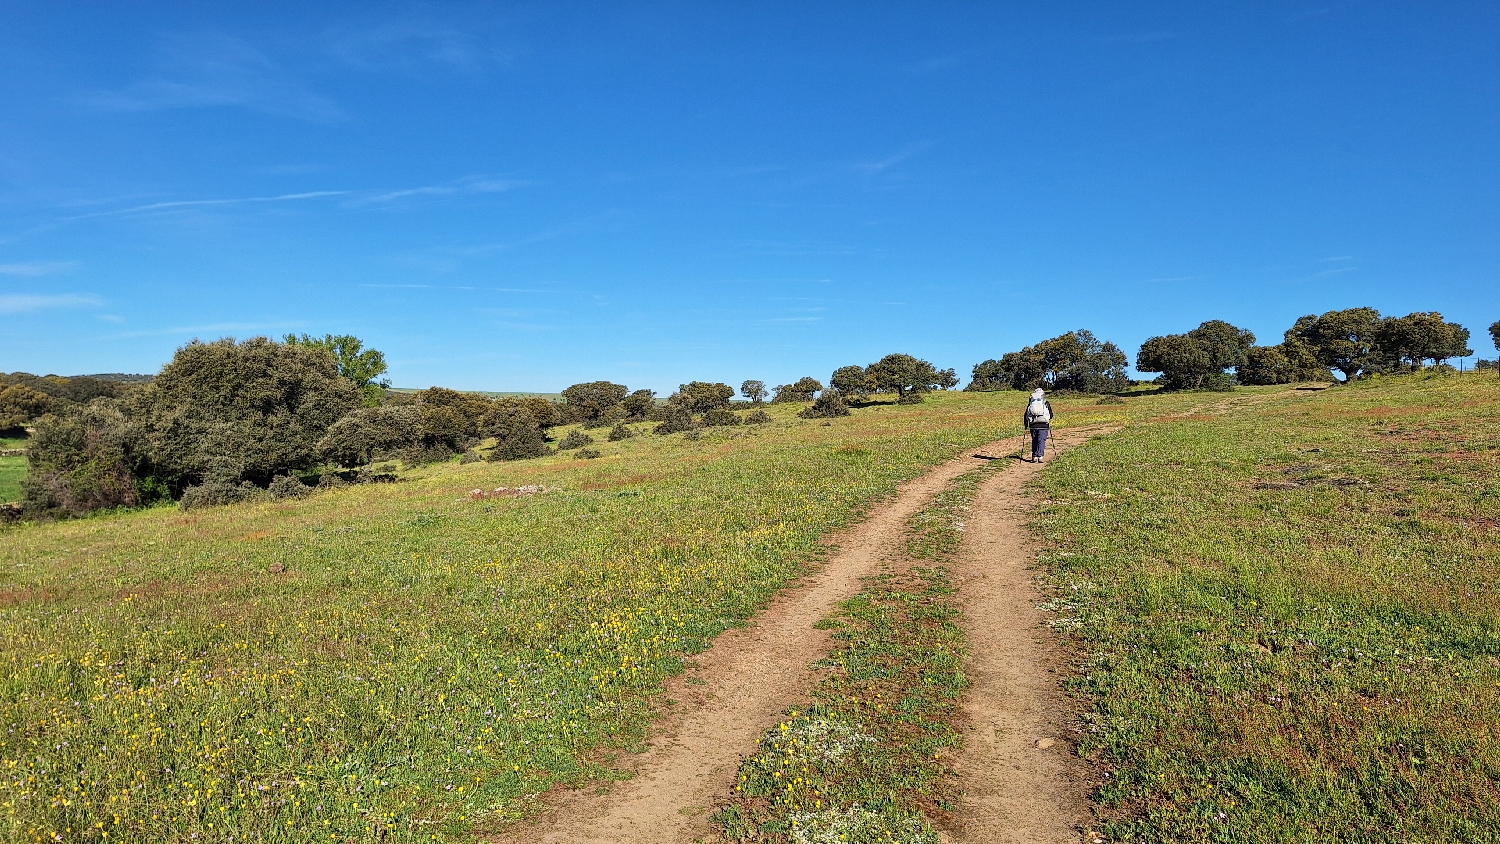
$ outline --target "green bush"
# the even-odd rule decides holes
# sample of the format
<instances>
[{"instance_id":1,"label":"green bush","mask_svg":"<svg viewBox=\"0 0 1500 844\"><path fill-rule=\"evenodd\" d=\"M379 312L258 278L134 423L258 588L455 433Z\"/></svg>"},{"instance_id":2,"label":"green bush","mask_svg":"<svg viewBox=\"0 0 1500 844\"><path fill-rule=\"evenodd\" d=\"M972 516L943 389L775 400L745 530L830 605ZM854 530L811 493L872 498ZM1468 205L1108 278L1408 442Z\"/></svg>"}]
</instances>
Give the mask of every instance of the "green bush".
<instances>
[{"instance_id":1,"label":"green bush","mask_svg":"<svg viewBox=\"0 0 1500 844\"><path fill-rule=\"evenodd\" d=\"M690 413L696 414L707 413L714 410L727 408L729 401L735 394L734 389L725 383L693 381L679 386L679 390L668 399L669 403L682 406Z\"/></svg>"},{"instance_id":2,"label":"green bush","mask_svg":"<svg viewBox=\"0 0 1500 844\"><path fill-rule=\"evenodd\" d=\"M520 407L509 407L496 410L490 419L486 434L496 438L496 446L490 451L489 460L503 461L532 458L545 455L547 451L545 440L540 428L535 424L535 417L528 409Z\"/></svg>"},{"instance_id":3,"label":"green bush","mask_svg":"<svg viewBox=\"0 0 1500 844\"><path fill-rule=\"evenodd\" d=\"M318 444L318 451L327 461L346 467L360 466L415 446L422 437L422 412L417 407L383 406L355 410L332 424Z\"/></svg>"},{"instance_id":4,"label":"green bush","mask_svg":"<svg viewBox=\"0 0 1500 844\"><path fill-rule=\"evenodd\" d=\"M635 431L628 426L623 422L619 422L612 427L607 436L607 439L612 442L627 439L635 436Z\"/></svg>"},{"instance_id":5,"label":"green bush","mask_svg":"<svg viewBox=\"0 0 1500 844\"><path fill-rule=\"evenodd\" d=\"M681 432L688 432L696 430L698 425L689 411L680 404L669 403L657 411L661 421L653 430L653 434L666 435Z\"/></svg>"},{"instance_id":6,"label":"green bush","mask_svg":"<svg viewBox=\"0 0 1500 844\"><path fill-rule=\"evenodd\" d=\"M813 400L815 394L823 389L823 384L810 376L806 376L791 384L787 385L779 385L775 388L775 392L771 403L809 402Z\"/></svg>"},{"instance_id":7,"label":"green bush","mask_svg":"<svg viewBox=\"0 0 1500 844\"><path fill-rule=\"evenodd\" d=\"M628 421L644 421L651 417L656 407L655 395L653 391L645 389L640 389L631 393L623 400L621 405L626 412Z\"/></svg>"},{"instance_id":8,"label":"green bush","mask_svg":"<svg viewBox=\"0 0 1500 844\"><path fill-rule=\"evenodd\" d=\"M240 343L230 338L211 343L193 342L179 349L153 382L127 396L127 414L138 424L143 452L152 473L177 490L205 480L211 462L225 455L241 467L241 478L257 485L267 485L276 475L315 467L322 459L317 446L331 425L363 403L352 382L340 376L333 357L318 349L280 344L260 337Z\"/></svg>"},{"instance_id":9,"label":"green bush","mask_svg":"<svg viewBox=\"0 0 1500 844\"><path fill-rule=\"evenodd\" d=\"M851 412L844 398L838 391L829 389L823 392L812 405L798 413L799 417L804 419L825 418L848 416Z\"/></svg>"},{"instance_id":10,"label":"green bush","mask_svg":"<svg viewBox=\"0 0 1500 844\"><path fill-rule=\"evenodd\" d=\"M8 432L22 427L57 409L58 402L51 396L23 384L0 385L0 432Z\"/></svg>"},{"instance_id":11,"label":"green bush","mask_svg":"<svg viewBox=\"0 0 1500 844\"><path fill-rule=\"evenodd\" d=\"M574 429L558 444L558 450L568 450L575 449L590 445L594 443L594 439L583 431L578 429Z\"/></svg>"},{"instance_id":12,"label":"green bush","mask_svg":"<svg viewBox=\"0 0 1500 844\"><path fill-rule=\"evenodd\" d=\"M143 499L134 469L137 462L127 419L117 406L106 399L60 414L49 414L38 420L33 434L27 443L28 475L22 480L23 510L32 517L77 516L98 509L138 505Z\"/></svg>"},{"instance_id":13,"label":"green bush","mask_svg":"<svg viewBox=\"0 0 1500 844\"><path fill-rule=\"evenodd\" d=\"M606 381L597 381L572 385L562 391L566 421L588 423L600 418L610 409L622 404L628 393L626 386Z\"/></svg>"},{"instance_id":14,"label":"green bush","mask_svg":"<svg viewBox=\"0 0 1500 844\"><path fill-rule=\"evenodd\" d=\"M701 424L708 427L721 426L733 426L742 424L742 419L736 414L726 408L714 408L702 414L701 419Z\"/></svg>"},{"instance_id":15,"label":"green bush","mask_svg":"<svg viewBox=\"0 0 1500 844\"><path fill-rule=\"evenodd\" d=\"M755 409L745 416L744 423L751 424L762 424L771 422L772 418L764 409Z\"/></svg>"},{"instance_id":16,"label":"green bush","mask_svg":"<svg viewBox=\"0 0 1500 844\"><path fill-rule=\"evenodd\" d=\"M267 490L272 500L285 500L303 498L310 494L313 490L293 475L280 475L273 479Z\"/></svg>"}]
</instances>

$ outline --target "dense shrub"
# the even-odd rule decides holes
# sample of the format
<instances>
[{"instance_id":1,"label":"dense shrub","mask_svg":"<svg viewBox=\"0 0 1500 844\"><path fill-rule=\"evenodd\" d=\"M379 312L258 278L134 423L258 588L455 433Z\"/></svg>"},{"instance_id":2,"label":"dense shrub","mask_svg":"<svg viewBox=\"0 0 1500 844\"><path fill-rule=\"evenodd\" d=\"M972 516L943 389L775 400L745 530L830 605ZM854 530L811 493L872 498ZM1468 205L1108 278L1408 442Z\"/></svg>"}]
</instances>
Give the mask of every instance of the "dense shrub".
<instances>
[{"instance_id":1,"label":"dense shrub","mask_svg":"<svg viewBox=\"0 0 1500 844\"><path fill-rule=\"evenodd\" d=\"M714 408L702 414L701 421L702 425L711 427L716 426L733 426L742 424L742 420L738 415L726 408Z\"/></svg>"},{"instance_id":2,"label":"dense shrub","mask_svg":"<svg viewBox=\"0 0 1500 844\"><path fill-rule=\"evenodd\" d=\"M360 466L412 447L421 440L422 416L418 407L384 406L371 408L361 408L345 415L330 427L318 444L318 452L328 461L344 467Z\"/></svg>"},{"instance_id":3,"label":"dense shrub","mask_svg":"<svg viewBox=\"0 0 1500 844\"><path fill-rule=\"evenodd\" d=\"M808 419L819 418L830 418L850 415L851 411L842 395L837 390L825 390L812 405L798 413L799 417Z\"/></svg>"},{"instance_id":4,"label":"dense shrub","mask_svg":"<svg viewBox=\"0 0 1500 844\"><path fill-rule=\"evenodd\" d=\"M558 444L558 450L569 450L583 447L594 443L594 439L583 431L578 429L574 429Z\"/></svg>"},{"instance_id":5,"label":"dense shrub","mask_svg":"<svg viewBox=\"0 0 1500 844\"><path fill-rule=\"evenodd\" d=\"M565 421L589 423L597 420L612 408L621 405L629 392L625 386L606 381L596 381L572 385L561 392L564 402Z\"/></svg>"},{"instance_id":6,"label":"dense shrub","mask_svg":"<svg viewBox=\"0 0 1500 844\"><path fill-rule=\"evenodd\" d=\"M496 413L504 409L523 409L529 414L535 427L543 429L563 424L563 414L558 405L541 396L508 396L494 401L491 413Z\"/></svg>"},{"instance_id":7,"label":"dense shrub","mask_svg":"<svg viewBox=\"0 0 1500 844\"><path fill-rule=\"evenodd\" d=\"M764 409L755 409L745 416L744 423L751 424L762 424L771 422L772 418Z\"/></svg>"},{"instance_id":8,"label":"dense shrub","mask_svg":"<svg viewBox=\"0 0 1500 844\"><path fill-rule=\"evenodd\" d=\"M1331 375L1328 368L1319 362L1308 344L1295 337L1290 337L1281 344L1267 347L1255 346L1247 351L1246 362L1236 369L1237 380L1242 384L1259 385L1274 385L1328 379Z\"/></svg>"},{"instance_id":9,"label":"dense shrub","mask_svg":"<svg viewBox=\"0 0 1500 844\"><path fill-rule=\"evenodd\" d=\"M655 426L653 433L659 435L666 435L674 433L694 431L698 426L689 410L681 404L669 403L658 410L661 423Z\"/></svg>"},{"instance_id":10,"label":"dense shrub","mask_svg":"<svg viewBox=\"0 0 1500 844\"><path fill-rule=\"evenodd\" d=\"M486 434L496 438L496 443L489 456L490 460L503 461L532 458L545 455L547 451L545 440L540 428L535 424L535 416L524 407L507 407L496 410L490 418Z\"/></svg>"},{"instance_id":11,"label":"dense shrub","mask_svg":"<svg viewBox=\"0 0 1500 844\"><path fill-rule=\"evenodd\" d=\"M639 389L627 395L621 404L626 413L626 419L630 421L644 421L651 417L656 407L655 395L653 391L645 389Z\"/></svg>"},{"instance_id":12,"label":"dense shrub","mask_svg":"<svg viewBox=\"0 0 1500 844\"><path fill-rule=\"evenodd\" d=\"M12 431L29 424L55 409L57 402L53 397L23 384L0 385L0 432Z\"/></svg>"},{"instance_id":13,"label":"dense shrub","mask_svg":"<svg viewBox=\"0 0 1500 844\"><path fill-rule=\"evenodd\" d=\"M321 459L317 446L332 424L362 404L354 385L339 375L332 357L317 350L255 338L239 343L230 338L211 343L193 342L181 348L152 383L128 396L128 413L140 427L141 447L154 473L176 489L204 481L210 463L223 455L242 468L239 479L266 485L278 474L314 467Z\"/></svg>"},{"instance_id":14,"label":"dense shrub","mask_svg":"<svg viewBox=\"0 0 1500 844\"><path fill-rule=\"evenodd\" d=\"M359 338L349 335L336 336L329 334L321 338L313 338L306 334L301 335L286 334L283 341L288 345L297 345L322 351L329 355L335 362L339 374L351 382L359 392L366 406L379 406L390 381L379 377L388 370L383 353L373 349L363 349L363 342Z\"/></svg>"},{"instance_id":15,"label":"dense shrub","mask_svg":"<svg viewBox=\"0 0 1500 844\"><path fill-rule=\"evenodd\" d=\"M285 500L303 498L312 493L312 488L303 483L300 479L292 475L280 475L273 479L267 490L272 500Z\"/></svg>"},{"instance_id":16,"label":"dense shrub","mask_svg":"<svg viewBox=\"0 0 1500 844\"><path fill-rule=\"evenodd\" d=\"M58 415L49 414L37 421L33 435L27 443L28 475L22 480L23 510L35 517L80 515L98 509L138 505L158 491L150 481L138 482L135 470L138 458L133 449L131 432L126 418L119 408L105 399Z\"/></svg>"},{"instance_id":17,"label":"dense shrub","mask_svg":"<svg viewBox=\"0 0 1500 844\"><path fill-rule=\"evenodd\" d=\"M179 507L184 510L199 509L207 507L269 500L270 492L246 480L236 484L214 480L191 486L186 489L179 500Z\"/></svg>"},{"instance_id":18,"label":"dense shrub","mask_svg":"<svg viewBox=\"0 0 1500 844\"><path fill-rule=\"evenodd\" d=\"M1221 320L1209 320L1187 333L1148 338L1137 354L1136 367L1140 372L1162 372L1160 381L1169 389L1227 389L1233 389L1233 382L1224 370L1245 366L1255 341L1253 333L1233 326Z\"/></svg>"},{"instance_id":19,"label":"dense shrub","mask_svg":"<svg viewBox=\"0 0 1500 844\"><path fill-rule=\"evenodd\" d=\"M862 399L875 390L875 385L863 366L850 365L836 369L830 378L829 387L847 398Z\"/></svg>"},{"instance_id":20,"label":"dense shrub","mask_svg":"<svg viewBox=\"0 0 1500 844\"><path fill-rule=\"evenodd\" d=\"M807 402L812 401L816 393L823 389L823 384L810 376L806 376L789 385L780 385L775 388L775 393L772 399L772 403Z\"/></svg>"},{"instance_id":21,"label":"dense shrub","mask_svg":"<svg viewBox=\"0 0 1500 844\"><path fill-rule=\"evenodd\" d=\"M630 438L635 436L635 431L623 422L619 422L612 427L607 436L608 441L618 441Z\"/></svg>"},{"instance_id":22,"label":"dense shrub","mask_svg":"<svg viewBox=\"0 0 1500 844\"><path fill-rule=\"evenodd\" d=\"M730 399L735 395L734 389L725 383L693 381L680 386L678 391L669 398L668 402L683 407L690 413L706 413L710 411L727 407Z\"/></svg>"}]
</instances>

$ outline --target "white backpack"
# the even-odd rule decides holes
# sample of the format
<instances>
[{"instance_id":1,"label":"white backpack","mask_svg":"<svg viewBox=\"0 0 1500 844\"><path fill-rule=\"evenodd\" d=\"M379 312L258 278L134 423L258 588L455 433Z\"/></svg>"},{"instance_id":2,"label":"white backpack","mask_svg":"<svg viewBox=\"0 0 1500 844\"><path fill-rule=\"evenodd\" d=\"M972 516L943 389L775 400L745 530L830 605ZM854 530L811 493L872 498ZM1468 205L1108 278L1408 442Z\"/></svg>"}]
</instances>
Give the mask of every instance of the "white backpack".
<instances>
[{"instance_id":1,"label":"white backpack","mask_svg":"<svg viewBox=\"0 0 1500 844\"><path fill-rule=\"evenodd\" d=\"M1032 398L1027 407L1026 414L1032 423L1050 423L1051 413L1044 398Z\"/></svg>"}]
</instances>

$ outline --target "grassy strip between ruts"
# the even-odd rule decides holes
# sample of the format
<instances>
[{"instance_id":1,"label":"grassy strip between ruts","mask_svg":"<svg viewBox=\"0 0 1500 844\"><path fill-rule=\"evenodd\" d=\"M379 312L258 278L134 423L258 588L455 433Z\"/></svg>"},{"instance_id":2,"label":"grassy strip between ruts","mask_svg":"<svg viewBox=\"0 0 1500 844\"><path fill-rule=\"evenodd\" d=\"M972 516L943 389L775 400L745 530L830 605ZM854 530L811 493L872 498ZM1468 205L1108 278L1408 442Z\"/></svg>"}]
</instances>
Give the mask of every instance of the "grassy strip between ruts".
<instances>
[{"instance_id":1,"label":"grassy strip between ruts","mask_svg":"<svg viewBox=\"0 0 1500 844\"><path fill-rule=\"evenodd\" d=\"M758 741L758 751L742 763L734 796L714 817L725 840L819 844L826 842L937 842L928 820L951 808L954 796L940 759L942 750L956 746L961 738L953 723L965 678L960 668L964 647L951 587L943 568L914 568L910 572L872 577L863 591L844 603L825 624L835 627L838 647L822 664L834 670L812 690L813 705L792 711ZM942 563L958 549L969 505L980 482L1002 466L996 460L964 473L908 521L906 551L909 558Z\"/></svg>"},{"instance_id":2,"label":"grassy strip between ruts","mask_svg":"<svg viewBox=\"0 0 1500 844\"><path fill-rule=\"evenodd\" d=\"M1240 406L1224 414L1159 418L1068 452L1041 477L1049 500L1036 525L1051 541L1055 622L1079 647L1077 690L1091 702L1079 749L1100 764L1099 800L1109 840L1139 842L1500 841L1500 443L1500 392L1493 377L1433 375L1383 379Z\"/></svg>"}]
</instances>

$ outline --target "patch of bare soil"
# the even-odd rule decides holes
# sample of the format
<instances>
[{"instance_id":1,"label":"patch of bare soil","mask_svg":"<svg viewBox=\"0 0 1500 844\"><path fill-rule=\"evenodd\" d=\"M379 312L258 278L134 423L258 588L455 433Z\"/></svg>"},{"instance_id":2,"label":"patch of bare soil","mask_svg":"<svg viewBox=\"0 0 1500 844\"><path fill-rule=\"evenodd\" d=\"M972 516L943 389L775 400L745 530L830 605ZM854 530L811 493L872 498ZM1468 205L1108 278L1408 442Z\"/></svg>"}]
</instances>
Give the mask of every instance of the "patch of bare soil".
<instances>
[{"instance_id":1,"label":"patch of bare soil","mask_svg":"<svg viewBox=\"0 0 1500 844\"><path fill-rule=\"evenodd\" d=\"M969 653L964 667L971 683L962 700L966 740L951 762L964 796L941 834L944 841L960 844L1080 842L1093 815L1086 794L1087 771L1073 752L1069 724L1073 711L1059 684L1064 663L1042 610L1033 567L1035 552L1024 524L1034 501L1026 486L1044 466L1018 461L1011 468L988 479L977 492L966 521L964 543L949 570L963 611ZM1055 430L1053 440L1063 451L1102 430Z\"/></svg>"},{"instance_id":2,"label":"patch of bare soil","mask_svg":"<svg viewBox=\"0 0 1500 844\"><path fill-rule=\"evenodd\" d=\"M689 842L711 836L708 807L731 790L740 757L753 751L758 735L787 708L803 701L817 679L811 665L831 649L830 634L812 626L831 612L838 602L860 591L860 578L877 573L883 560L901 554L906 520L976 461L967 452L901 487L892 499L877 506L865 521L831 539L837 549L817 572L780 594L749 627L725 632L698 659L698 667L668 684L666 696L676 702L653 730L655 737L636 761L633 777L608 789L582 789L548 795L547 808L539 818L517 825L496 839L500 842ZM981 450L1001 455L1004 441Z\"/></svg>"}]
</instances>

